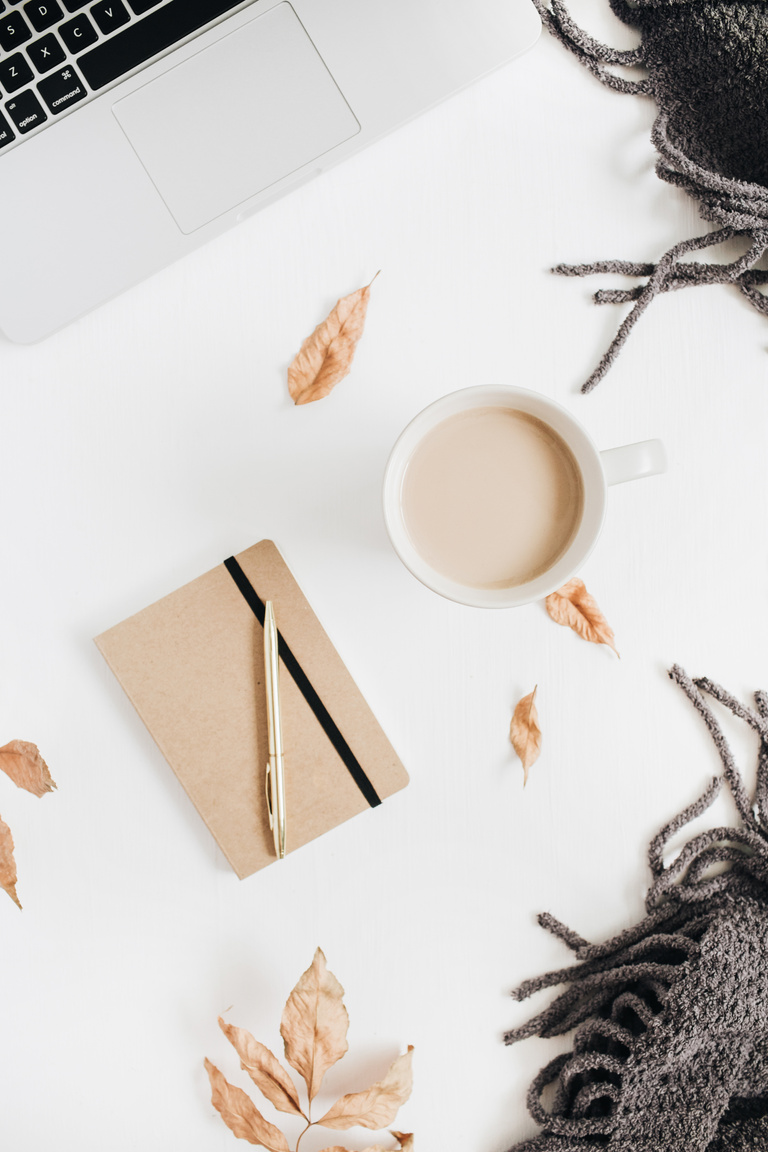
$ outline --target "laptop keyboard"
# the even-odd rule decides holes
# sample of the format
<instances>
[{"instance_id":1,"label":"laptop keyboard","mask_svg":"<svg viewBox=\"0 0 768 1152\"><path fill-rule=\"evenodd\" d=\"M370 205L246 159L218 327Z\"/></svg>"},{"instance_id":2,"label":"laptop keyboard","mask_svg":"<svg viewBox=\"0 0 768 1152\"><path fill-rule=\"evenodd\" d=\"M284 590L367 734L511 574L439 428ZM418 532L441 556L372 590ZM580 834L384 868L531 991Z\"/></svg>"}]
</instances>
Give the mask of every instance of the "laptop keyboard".
<instances>
[{"instance_id":1,"label":"laptop keyboard","mask_svg":"<svg viewBox=\"0 0 768 1152\"><path fill-rule=\"evenodd\" d=\"M0 0L0 151L9 148L52 123L64 113L176 45L234 9L243 7L243 0L96 0Z\"/></svg>"}]
</instances>

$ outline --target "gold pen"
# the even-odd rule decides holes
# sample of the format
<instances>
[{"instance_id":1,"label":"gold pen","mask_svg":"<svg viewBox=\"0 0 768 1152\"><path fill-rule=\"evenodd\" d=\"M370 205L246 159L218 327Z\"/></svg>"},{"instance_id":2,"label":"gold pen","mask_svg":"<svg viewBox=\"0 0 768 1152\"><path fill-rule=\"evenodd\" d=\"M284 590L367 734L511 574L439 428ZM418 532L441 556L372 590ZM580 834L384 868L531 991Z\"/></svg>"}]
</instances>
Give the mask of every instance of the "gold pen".
<instances>
[{"instance_id":1,"label":"gold pen","mask_svg":"<svg viewBox=\"0 0 768 1152\"><path fill-rule=\"evenodd\" d=\"M286 829L283 747L279 687L278 631L276 625L272 600L265 602L264 647L267 707L268 757L266 773L266 790L270 829L272 829L276 854L279 860L285 857Z\"/></svg>"}]
</instances>

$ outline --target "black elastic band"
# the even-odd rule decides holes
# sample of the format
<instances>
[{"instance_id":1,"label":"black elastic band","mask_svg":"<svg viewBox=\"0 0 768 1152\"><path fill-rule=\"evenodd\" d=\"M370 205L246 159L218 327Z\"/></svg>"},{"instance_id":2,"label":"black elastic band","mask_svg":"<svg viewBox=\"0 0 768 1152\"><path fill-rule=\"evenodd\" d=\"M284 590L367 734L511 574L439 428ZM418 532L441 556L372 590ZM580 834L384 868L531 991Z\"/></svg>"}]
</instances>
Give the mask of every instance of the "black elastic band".
<instances>
[{"instance_id":1,"label":"black elastic band","mask_svg":"<svg viewBox=\"0 0 768 1152\"><path fill-rule=\"evenodd\" d=\"M356 784L371 807L378 806L382 802L371 782L281 634L278 629L278 653L283 662ZM256 617L263 626L265 615L264 603L257 594L235 557L231 557L223 562L233 580Z\"/></svg>"}]
</instances>

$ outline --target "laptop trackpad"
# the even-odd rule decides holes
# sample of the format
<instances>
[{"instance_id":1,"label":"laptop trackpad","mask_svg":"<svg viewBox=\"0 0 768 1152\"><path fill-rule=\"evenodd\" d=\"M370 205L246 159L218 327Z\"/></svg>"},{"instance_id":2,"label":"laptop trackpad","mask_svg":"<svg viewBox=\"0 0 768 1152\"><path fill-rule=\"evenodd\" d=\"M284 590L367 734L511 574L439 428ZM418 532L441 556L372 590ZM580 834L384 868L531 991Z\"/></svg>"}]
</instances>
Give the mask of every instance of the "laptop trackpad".
<instances>
[{"instance_id":1,"label":"laptop trackpad","mask_svg":"<svg viewBox=\"0 0 768 1152\"><path fill-rule=\"evenodd\" d=\"M190 233L360 132L359 124L289 3L281 3L203 50L114 105L113 112L183 233Z\"/></svg>"}]
</instances>

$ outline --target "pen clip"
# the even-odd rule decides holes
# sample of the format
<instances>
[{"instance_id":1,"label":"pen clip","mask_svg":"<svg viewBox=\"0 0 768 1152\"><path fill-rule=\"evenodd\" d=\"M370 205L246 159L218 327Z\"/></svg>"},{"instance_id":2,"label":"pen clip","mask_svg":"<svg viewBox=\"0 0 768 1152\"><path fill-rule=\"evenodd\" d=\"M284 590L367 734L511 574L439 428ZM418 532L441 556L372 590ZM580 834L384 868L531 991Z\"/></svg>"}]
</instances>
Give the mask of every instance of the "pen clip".
<instances>
[{"instance_id":1,"label":"pen clip","mask_svg":"<svg viewBox=\"0 0 768 1152\"><path fill-rule=\"evenodd\" d=\"M265 783L266 798L270 832L274 830L274 819L271 790L271 772L269 761L266 768Z\"/></svg>"}]
</instances>

